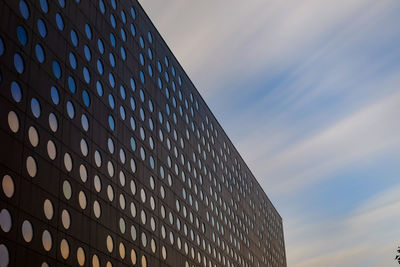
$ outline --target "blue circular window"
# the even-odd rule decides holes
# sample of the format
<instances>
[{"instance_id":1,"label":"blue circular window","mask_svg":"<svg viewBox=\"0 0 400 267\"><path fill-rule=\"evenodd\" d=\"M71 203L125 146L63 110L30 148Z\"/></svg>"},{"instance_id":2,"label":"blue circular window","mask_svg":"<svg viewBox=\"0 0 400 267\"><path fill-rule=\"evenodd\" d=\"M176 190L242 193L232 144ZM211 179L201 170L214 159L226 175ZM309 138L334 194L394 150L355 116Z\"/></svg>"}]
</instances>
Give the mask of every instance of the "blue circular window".
<instances>
[{"instance_id":1,"label":"blue circular window","mask_svg":"<svg viewBox=\"0 0 400 267\"><path fill-rule=\"evenodd\" d=\"M89 71L85 66L83 69L83 74L85 82L89 84L90 82L90 75Z\"/></svg>"},{"instance_id":2,"label":"blue circular window","mask_svg":"<svg viewBox=\"0 0 400 267\"><path fill-rule=\"evenodd\" d=\"M165 64L168 68L169 64L169 61L167 57L168 56L165 56L164 60L165 62Z\"/></svg>"},{"instance_id":3,"label":"blue circular window","mask_svg":"<svg viewBox=\"0 0 400 267\"><path fill-rule=\"evenodd\" d=\"M73 106L72 102L68 101L67 104L67 113L70 119L73 119L74 117L75 112L74 108L74 104Z\"/></svg>"},{"instance_id":4,"label":"blue circular window","mask_svg":"<svg viewBox=\"0 0 400 267\"><path fill-rule=\"evenodd\" d=\"M98 81L97 80L96 85L97 92L99 96L103 96L103 90L102 85L100 81Z\"/></svg>"},{"instance_id":5,"label":"blue circular window","mask_svg":"<svg viewBox=\"0 0 400 267\"><path fill-rule=\"evenodd\" d=\"M148 32L148 39L151 44L152 42L153 41L151 32Z\"/></svg>"},{"instance_id":6,"label":"blue circular window","mask_svg":"<svg viewBox=\"0 0 400 267\"><path fill-rule=\"evenodd\" d=\"M178 82L180 86L182 85L182 81L180 76L178 76Z\"/></svg>"},{"instance_id":7,"label":"blue circular window","mask_svg":"<svg viewBox=\"0 0 400 267\"><path fill-rule=\"evenodd\" d=\"M87 60L88 61L92 60L91 59L91 53L89 47L86 45L84 45L84 53Z\"/></svg>"},{"instance_id":8,"label":"blue circular window","mask_svg":"<svg viewBox=\"0 0 400 267\"><path fill-rule=\"evenodd\" d=\"M175 78L175 69L172 65L171 70L172 74Z\"/></svg>"},{"instance_id":9,"label":"blue circular window","mask_svg":"<svg viewBox=\"0 0 400 267\"><path fill-rule=\"evenodd\" d=\"M126 16L124 11L122 9L121 14L121 18L124 24L126 24Z\"/></svg>"},{"instance_id":10,"label":"blue circular window","mask_svg":"<svg viewBox=\"0 0 400 267\"><path fill-rule=\"evenodd\" d=\"M91 40L92 38L92 32L91 28L87 23L85 26L85 32L88 39Z\"/></svg>"},{"instance_id":11,"label":"blue circular window","mask_svg":"<svg viewBox=\"0 0 400 267\"><path fill-rule=\"evenodd\" d=\"M122 105L121 107L120 105L120 113L122 120L125 120L126 117L125 110Z\"/></svg>"},{"instance_id":12,"label":"blue circular window","mask_svg":"<svg viewBox=\"0 0 400 267\"><path fill-rule=\"evenodd\" d=\"M121 31L121 37L124 42L126 42L126 34L124 29L122 27L120 33Z\"/></svg>"},{"instance_id":13,"label":"blue circular window","mask_svg":"<svg viewBox=\"0 0 400 267\"><path fill-rule=\"evenodd\" d=\"M122 45L120 49L121 55L121 57L125 62L126 58L126 54L125 50L123 46Z\"/></svg>"},{"instance_id":14,"label":"blue circular window","mask_svg":"<svg viewBox=\"0 0 400 267\"><path fill-rule=\"evenodd\" d=\"M130 80L130 85L133 92L135 91L136 87L135 81L132 77Z\"/></svg>"},{"instance_id":15,"label":"blue circular window","mask_svg":"<svg viewBox=\"0 0 400 267\"><path fill-rule=\"evenodd\" d=\"M130 10L132 18L133 19L137 18L136 17L136 13L134 8L132 6Z\"/></svg>"},{"instance_id":16,"label":"blue circular window","mask_svg":"<svg viewBox=\"0 0 400 267\"><path fill-rule=\"evenodd\" d=\"M41 8L44 13L48 13L48 5L47 0L40 0L40 4Z\"/></svg>"},{"instance_id":17,"label":"blue circular window","mask_svg":"<svg viewBox=\"0 0 400 267\"><path fill-rule=\"evenodd\" d=\"M28 19L30 15L29 8L25 1L23 0L21 0L19 4L19 6L20 12L22 17L26 20Z\"/></svg>"},{"instance_id":18,"label":"blue circular window","mask_svg":"<svg viewBox=\"0 0 400 267\"><path fill-rule=\"evenodd\" d=\"M115 0L111 0L111 3L114 10L116 9L116 1Z\"/></svg>"},{"instance_id":19,"label":"blue circular window","mask_svg":"<svg viewBox=\"0 0 400 267\"><path fill-rule=\"evenodd\" d=\"M24 70L24 63L23 59L19 53L15 53L17 54L14 54L14 64L16 71L20 74L22 74Z\"/></svg>"},{"instance_id":20,"label":"blue circular window","mask_svg":"<svg viewBox=\"0 0 400 267\"><path fill-rule=\"evenodd\" d=\"M57 105L59 104L59 93L56 87L54 86L52 86L51 89L51 98L54 104Z\"/></svg>"},{"instance_id":21,"label":"blue circular window","mask_svg":"<svg viewBox=\"0 0 400 267\"><path fill-rule=\"evenodd\" d=\"M31 103L31 108L32 114L33 114L35 118L39 118L41 113L41 108L39 102L36 98L32 98Z\"/></svg>"},{"instance_id":22,"label":"blue circular window","mask_svg":"<svg viewBox=\"0 0 400 267\"><path fill-rule=\"evenodd\" d=\"M148 68L148 72L150 77L154 76L153 75L153 71L151 66L149 63Z\"/></svg>"},{"instance_id":23,"label":"blue circular window","mask_svg":"<svg viewBox=\"0 0 400 267\"><path fill-rule=\"evenodd\" d=\"M110 115L109 114L108 120L110 129L113 131L115 130L115 125L114 118Z\"/></svg>"},{"instance_id":24,"label":"blue circular window","mask_svg":"<svg viewBox=\"0 0 400 267\"><path fill-rule=\"evenodd\" d=\"M130 122L132 130L135 130L136 129L136 125L135 121L133 117L131 117L130 120ZM136 145L136 143L134 144ZM136 148L136 146L134 147Z\"/></svg>"},{"instance_id":25,"label":"blue circular window","mask_svg":"<svg viewBox=\"0 0 400 267\"><path fill-rule=\"evenodd\" d=\"M140 36L139 41L141 48L143 49L145 45L144 40L142 36Z\"/></svg>"},{"instance_id":26,"label":"blue circular window","mask_svg":"<svg viewBox=\"0 0 400 267\"><path fill-rule=\"evenodd\" d=\"M75 69L77 68L77 63L75 55L71 52L70 51L69 57L69 61L72 68Z\"/></svg>"},{"instance_id":27,"label":"blue circular window","mask_svg":"<svg viewBox=\"0 0 400 267\"><path fill-rule=\"evenodd\" d=\"M63 31L64 27L64 23L62 17L58 12L56 15L56 22L57 26L60 31Z\"/></svg>"},{"instance_id":28,"label":"blue circular window","mask_svg":"<svg viewBox=\"0 0 400 267\"><path fill-rule=\"evenodd\" d=\"M115 86L115 82L114 75L111 73L109 73L109 80L110 86L114 88Z\"/></svg>"},{"instance_id":29,"label":"blue circular window","mask_svg":"<svg viewBox=\"0 0 400 267\"><path fill-rule=\"evenodd\" d=\"M116 45L116 42L115 37L112 32L111 34L110 32L110 42L113 47L117 46Z\"/></svg>"},{"instance_id":30,"label":"blue circular window","mask_svg":"<svg viewBox=\"0 0 400 267\"><path fill-rule=\"evenodd\" d=\"M145 99L145 97L144 93L142 89L140 89L139 93L140 99L143 103Z\"/></svg>"},{"instance_id":31,"label":"blue circular window","mask_svg":"<svg viewBox=\"0 0 400 267\"><path fill-rule=\"evenodd\" d=\"M140 78L143 85L145 82L145 77L143 72L141 70L140 73Z\"/></svg>"},{"instance_id":32,"label":"blue circular window","mask_svg":"<svg viewBox=\"0 0 400 267\"><path fill-rule=\"evenodd\" d=\"M20 43L24 46L27 44L28 39L26 31L24 27L20 26L18 26L17 29L17 37Z\"/></svg>"},{"instance_id":33,"label":"blue circular window","mask_svg":"<svg viewBox=\"0 0 400 267\"><path fill-rule=\"evenodd\" d=\"M167 71L165 71L164 75L165 73L165 79L167 82L168 84L169 80L169 76Z\"/></svg>"},{"instance_id":34,"label":"blue circular window","mask_svg":"<svg viewBox=\"0 0 400 267\"><path fill-rule=\"evenodd\" d=\"M99 0L99 4L100 10L102 14L105 14L105 6L103 0Z\"/></svg>"},{"instance_id":35,"label":"blue circular window","mask_svg":"<svg viewBox=\"0 0 400 267\"><path fill-rule=\"evenodd\" d=\"M41 63L43 63L45 59L45 56L44 51L41 45L40 44L36 44L35 48L35 52L37 60Z\"/></svg>"},{"instance_id":36,"label":"blue circular window","mask_svg":"<svg viewBox=\"0 0 400 267\"><path fill-rule=\"evenodd\" d=\"M143 66L145 62L144 61L144 57L142 53L140 53L139 58L141 65Z\"/></svg>"},{"instance_id":37,"label":"blue circular window","mask_svg":"<svg viewBox=\"0 0 400 267\"><path fill-rule=\"evenodd\" d=\"M115 59L113 54L111 52L109 55L109 60L112 67L115 67Z\"/></svg>"},{"instance_id":38,"label":"blue circular window","mask_svg":"<svg viewBox=\"0 0 400 267\"><path fill-rule=\"evenodd\" d=\"M75 81L73 77L69 76L68 79L68 85L70 92L74 94L76 91L76 86Z\"/></svg>"},{"instance_id":39,"label":"blue circular window","mask_svg":"<svg viewBox=\"0 0 400 267\"><path fill-rule=\"evenodd\" d=\"M135 36L136 34L136 30L134 25L132 23L130 26L132 36Z\"/></svg>"},{"instance_id":40,"label":"blue circular window","mask_svg":"<svg viewBox=\"0 0 400 267\"><path fill-rule=\"evenodd\" d=\"M71 41L74 47L77 47L78 45L79 40L77 35L76 31L72 29L70 33L70 35Z\"/></svg>"},{"instance_id":41,"label":"blue circular window","mask_svg":"<svg viewBox=\"0 0 400 267\"><path fill-rule=\"evenodd\" d=\"M22 98L22 92L20 86L17 82L13 81L11 84L11 94L13 98L16 102L20 102Z\"/></svg>"},{"instance_id":42,"label":"blue circular window","mask_svg":"<svg viewBox=\"0 0 400 267\"><path fill-rule=\"evenodd\" d=\"M39 33L42 38L45 38L47 34L47 29L45 24L43 20L42 19L38 19L37 25Z\"/></svg>"},{"instance_id":43,"label":"blue circular window","mask_svg":"<svg viewBox=\"0 0 400 267\"><path fill-rule=\"evenodd\" d=\"M65 0L58 0L58 2L61 8L65 8Z\"/></svg>"},{"instance_id":44,"label":"blue circular window","mask_svg":"<svg viewBox=\"0 0 400 267\"><path fill-rule=\"evenodd\" d=\"M160 73L162 72L162 66L160 62L161 61L157 61L157 68Z\"/></svg>"},{"instance_id":45,"label":"blue circular window","mask_svg":"<svg viewBox=\"0 0 400 267\"><path fill-rule=\"evenodd\" d=\"M115 108L115 103L114 98L112 94L109 94L108 100L109 98L109 104L112 110L113 109Z\"/></svg>"},{"instance_id":46,"label":"blue circular window","mask_svg":"<svg viewBox=\"0 0 400 267\"><path fill-rule=\"evenodd\" d=\"M99 60L97 60L97 69L100 75L104 74L103 73L103 66L101 61Z\"/></svg>"},{"instance_id":47,"label":"blue circular window","mask_svg":"<svg viewBox=\"0 0 400 267\"><path fill-rule=\"evenodd\" d=\"M153 57L151 48L148 48L148 55L151 61L153 58Z\"/></svg>"},{"instance_id":48,"label":"blue circular window","mask_svg":"<svg viewBox=\"0 0 400 267\"><path fill-rule=\"evenodd\" d=\"M62 74L60 65L59 64L57 61L53 61L52 67L54 76L58 79L60 79Z\"/></svg>"},{"instance_id":49,"label":"blue circular window","mask_svg":"<svg viewBox=\"0 0 400 267\"><path fill-rule=\"evenodd\" d=\"M110 22L113 28L117 27L116 26L116 23L115 18L113 14L111 14L110 17Z\"/></svg>"},{"instance_id":50,"label":"blue circular window","mask_svg":"<svg viewBox=\"0 0 400 267\"><path fill-rule=\"evenodd\" d=\"M134 138L132 137L131 136L130 141L131 147L133 151L136 151L136 143Z\"/></svg>"},{"instance_id":51,"label":"blue circular window","mask_svg":"<svg viewBox=\"0 0 400 267\"><path fill-rule=\"evenodd\" d=\"M162 82L160 78L158 78L157 81L158 81L158 85L159 89L162 89Z\"/></svg>"},{"instance_id":52,"label":"blue circular window","mask_svg":"<svg viewBox=\"0 0 400 267\"><path fill-rule=\"evenodd\" d=\"M85 90L82 91L82 96L83 102L86 107L89 107L90 105L90 98L88 92Z\"/></svg>"},{"instance_id":53,"label":"blue circular window","mask_svg":"<svg viewBox=\"0 0 400 267\"><path fill-rule=\"evenodd\" d=\"M104 54L104 47L103 43L101 39L98 39L98 43L97 41L98 45L98 49L101 54Z\"/></svg>"},{"instance_id":54,"label":"blue circular window","mask_svg":"<svg viewBox=\"0 0 400 267\"><path fill-rule=\"evenodd\" d=\"M126 98L125 88L121 85L120 86L120 92L121 98L125 100Z\"/></svg>"},{"instance_id":55,"label":"blue circular window","mask_svg":"<svg viewBox=\"0 0 400 267\"><path fill-rule=\"evenodd\" d=\"M130 98L131 109L134 111L136 107L135 101L133 97Z\"/></svg>"}]
</instances>

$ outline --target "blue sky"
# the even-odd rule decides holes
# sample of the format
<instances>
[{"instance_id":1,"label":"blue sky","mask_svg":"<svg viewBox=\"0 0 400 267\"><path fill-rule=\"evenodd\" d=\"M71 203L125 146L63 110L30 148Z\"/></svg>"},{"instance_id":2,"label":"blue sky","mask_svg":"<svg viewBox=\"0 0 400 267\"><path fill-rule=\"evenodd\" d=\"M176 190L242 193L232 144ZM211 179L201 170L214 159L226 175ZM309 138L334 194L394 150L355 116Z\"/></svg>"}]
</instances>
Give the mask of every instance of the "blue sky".
<instances>
[{"instance_id":1,"label":"blue sky","mask_svg":"<svg viewBox=\"0 0 400 267\"><path fill-rule=\"evenodd\" d=\"M400 242L400 117L400 2L396 0L298 0L197 1L185 0L149 0L140 2L250 168L283 217L288 266L395 266L394 257L396 248Z\"/></svg>"}]
</instances>

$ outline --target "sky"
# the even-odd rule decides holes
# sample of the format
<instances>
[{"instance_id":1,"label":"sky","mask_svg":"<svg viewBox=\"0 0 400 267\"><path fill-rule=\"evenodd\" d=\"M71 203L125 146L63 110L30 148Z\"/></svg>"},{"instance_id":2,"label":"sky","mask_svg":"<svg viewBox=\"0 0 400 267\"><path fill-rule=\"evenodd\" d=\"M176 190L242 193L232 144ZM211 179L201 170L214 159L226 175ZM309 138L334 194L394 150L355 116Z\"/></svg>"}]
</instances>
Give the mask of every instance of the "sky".
<instances>
[{"instance_id":1,"label":"sky","mask_svg":"<svg viewBox=\"0 0 400 267\"><path fill-rule=\"evenodd\" d=\"M303 267L328 266L398 266L394 260L400 239L400 2L396 0L227 0L139 0L141 4L188 75L283 218L284 232L288 266Z\"/></svg>"}]
</instances>

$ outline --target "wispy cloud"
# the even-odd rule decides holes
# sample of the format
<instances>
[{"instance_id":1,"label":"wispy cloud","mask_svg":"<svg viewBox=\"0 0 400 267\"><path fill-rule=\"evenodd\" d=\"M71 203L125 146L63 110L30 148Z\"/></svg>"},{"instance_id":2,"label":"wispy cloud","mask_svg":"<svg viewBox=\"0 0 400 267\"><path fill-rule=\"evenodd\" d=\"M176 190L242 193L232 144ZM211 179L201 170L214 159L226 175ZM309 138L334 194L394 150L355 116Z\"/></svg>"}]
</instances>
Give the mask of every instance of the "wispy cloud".
<instances>
[{"instance_id":1,"label":"wispy cloud","mask_svg":"<svg viewBox=\"0 0 400 267\"><path fill-rule=\"evenodd\" d=\"M290 262L290 266L306 267L321 266L392 266L397 242L400 235L400 230L397 226L400 216L398 211L400 207L400 185L388 190L381 192L367 200L359 207L350 214L336 220L322 221L306 224L297 222L297 224L292 223L288 220L286 231L297 237L292 245L295 249L291 252L293 261Z\"/></svg>"},{"instance_id":2,"label":"wispy cloud","mask_svg":"<svg viewBox=\"0 0 400 267\"><path fill-rule=\"evenodd\" d=\"M140 1L186 71L269 196L277 202L285 223L286 246L289 266L387 266L392 262L396 238L400 236L397 230L400 188L395 184L393 189L375 189L366 200L357 192L361 206L347 213L335 214L335 221L323 220L315 207L306 206L304 199L313 186L329 179L335 179L335 173L355 165L363 167L381 157L400 154L400 29L400 3L396 0L299 0L234 0L226 1L148 0ZM302 214L293 208L294 204L301 208ZM341 199L351 198L336 192ZM400 173L391 173L390 176L400 177ZM388 166L382 161L382 171Z\"/></svg>"},{"instance_id":3,"label":"wispy cloud","mask_svg":"<svg viewBox=\"0 0 400 267\"><path fill-rule=\"evenodd\" d=\"M332 172L358 161L363 161L371 157L376 157L382 153L400 149L400 93L395 93L337 121L325 129L301 140L297 143L285 147L284 140L272 139L272 144L268 142L261 142L265 135L259 134L250 138L245 142L240 144L240 149L252 164L254 170L260 177L259 181L275 195L286 193L290 194L311 182L317 179L322 179ZM281 144L280 151L273 150L270 152L269 147L273 147ZM283 128L277 132L286 132ZM274 136L280 136L276 132Z\"/></svg>"}]
</instances>

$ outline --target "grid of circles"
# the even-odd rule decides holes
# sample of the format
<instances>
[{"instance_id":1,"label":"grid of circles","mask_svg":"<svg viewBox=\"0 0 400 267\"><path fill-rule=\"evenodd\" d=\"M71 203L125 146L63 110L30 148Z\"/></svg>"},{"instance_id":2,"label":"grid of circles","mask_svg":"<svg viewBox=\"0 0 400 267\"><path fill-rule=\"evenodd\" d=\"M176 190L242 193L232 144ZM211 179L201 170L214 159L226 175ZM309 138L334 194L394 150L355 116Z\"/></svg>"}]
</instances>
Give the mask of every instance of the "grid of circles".
<instances>
[{"instance_id":1,"label":"grid of circles","mask_svg":"<svg viewBox=\"0 0 400 267\"><path fill-rule=\"evenodd\" d=\"M126 164L128 153L139 153L138 158L147 163L151 170L155 169L155 160L150 152L154 149L155 143L152 136L146 137L146 132L154 132L156 127L150 113L159 108L158 121L162 126L158 132L159 139L168 152L165 169L160 163L160 179L166 178L159 188L159 194L163 200L166 193L163 185L171 187L174 181L179 181L183 195L176 198L176 211L165 212L167 205L160 205L161 217L173 227L176 217L176 227L189 240L182 242L179 236L175 237L172 229L167 236L164 224L160 227L162 239L169 238L169 243L176 246L200 264L210 265L205 256L201 257L200 250L207 252L225 266L233 264L229 258L225 258L224 251L231 251L232 258L241 265L248 265L245 261L246 255L237 255L234 249L241 250L241 244L249 246L250 240L246 237L257 219L244 213L238 216L234 212L245 198L251 194L253 183L248 184L247 169L242 177L241 164L235 159L235 165L228 168L225 164L230 156L230 149L225 142L218 144L218 132L208 118L195 118L198 114L193 110L199 110L199 105L191 93L187 100L172 78L176 76L175 68L170 63L167 57L156 63L159 74L157 82L159 88L168 101L163 109L150 100L143 89L137 89L135 78L130 79L130 91L122 83L119 88L120 105L118 110L116 96L112 93L118 90L117 81L121 79L111 71L108 75L103 74L105 66L116 68L115 55L110 51L107 62L102 63L101 58L97 59L98 76L104 76L107 82L100 80L96 81L97 97L105 99L110 112L106 120L110 135L107 139L108 151L95 150L93 156L95 165L99 168L106 165L106 171L100 175L93 175L93 189L98 193L106 189L108 201L114 202L115 189L111 181L105 188L102 181L107 178L116 178L116 162L105 160L105 153L112 154L117 153L119 147L119 164ZM70 68L76 71L80 60L90 62L96 53L91 51L88 45L83 44L84 60L75 54L85 37L90 41L95 39L92 27L88 24L84 24L84 37L80 37L78 29L71 29L70 42L75 49L71 49L68 59ZM139 63L143 68L138 74L140 87L146 83L146 76L154 76L151 64L154 58L150 45L154 40L149 31L146 39L139 35L139 45L142 50L139 54ZM68 88L71 94L75 94L79 89L78 82L90 84L95 82L89 68L84 66L80 77L68 76ZM114 139L112 132L116 131L120 124L140 133L138 139L135 135L130 138L130 146L124 147ZM200 235L206 232L205 225L192 211L199 212L199 198L207 208L206 219L213 229L211 240L201 239ZM273 225L266 230L274 229L271 235L276 239L281 227L268 200L264 198L264 208L269 216L263 220ZM98 52L103 55L109 46L115 48L120 41L111 31L109 43L97 38ZM8 120L11 132L18 133L20 124L18 114L14 111L9 111ZM29 176L33 178L37 175L38 169L37 163L33 155L26 158L26 166ZM232 198L230 203L218 196L224 186L232 193L235 188L239 193L236 200ZM14 70L21 75L24 71L24 59L20 53L14 53ZM32 125L28 130L29 140L33 148L39 145L39 133ZM41 104L37 98L32 98L30 104L32 115L38 119L41 115ZM17 103L22 100L21 85L15 80L11 87L12 96ZM68 118L72 120L76 118L76 104L71 98L65 105ZM52 60L51 66L54 79L60 79L63 75L62 68L57 60ZM65 170L71 172L73 168L73 157L68 151L62 156ZM19 26L16 31L18 40L23 47L27 44L28 37L26 31ZM99 0L99 11L105 15L108 11L116 10L116 3L111 0L111 6ZM53 161L57 156L57 149L53 141L47 141L48 157ZM90 108L92 99L88 91L84 89L81 93L81 100L84 107ZM144 123L148 116L148 127L136 126L136 117L131 116L128 123L127 115L127 111L139 113L138 118ZM50 93L53 104L58 106L60 101L59 89L52 85ZM82 157L88 157L89 149L88 140L82 138L79 145ZM47 27L44 20L38 19L38 34L44 39L47 34ZM63 227L68 230L70 225L70 216L68 210L63 210L61 215ZM56 133L58 126L57 115L49 114L49 128ZM70 182L66 179L63 183L64 196L68 201L72 196ZM20 1L20 13L25 19L29 18L29 9L25 1ZM56 25L59 31L64 31L64 21L61 13L56 13L55 17ZM66 259L69 254L68 240L60 243L61 256ZM40 48L35 49L38 62L42 64L45 60L45 51L39 43ZM101 204L96 199L93 203L93 212L96 218L101 218ZM83 131L88 131L90 119L83 113L80 120ZM86 166L80 165L79 174L83 184L88 178ZM79 204L82 209L86 209L86 194L82 190L79 194ZM112 12L109 17L111 26L115 29L120 22ZM114 246L113 237L107 235L107 249L111 254ZM124 171L119 171L119 182L122 188L127 184ZM193 152L193 159L186 158L182 150L189 146ZM119 227L122 234L127 230L124 218L119 218ZM144 226L147 221L146 209L141 209L140 220ZM124 211L126 201L123 194L119 194L119 206ZM47 1L41 1L40 5L43 13L47 14L49 9ZM121 258L125 258L125 244L119 243L119 253ZM140 236L143 248L147 246L147 235L143 231ZM146 188L141 188L140 199L142 203L146 203ZM129 172L136 173L135 159L131 158ZM237 236L225 238L224 228L228 228ZM150 209L155 210L155 197L149 196ZM130 189L133 196L136 192L136 183L131 179ZM149 179L151 191L155 190L154 179L151 175ZM136 206L131 202L131 216L136 217ZM121 10L121 22L126 25L125 11ZM155 231L155 219L150 217L151 230ZM125 42L126 37L124 28L121 28L121 39ZM207 156L213 159L212 167L206 164ZM24 228L31 232L32 226L28 220ZM125 49L121 46L120 56L124 62ZM183 122L187 128L184 132L177 125ZM131 36L137 36L136 31L131 23ZM4 54L4 44L1 38L0 54ZM256 208L250 198L249 206L254 212ZM162 258L166 258L166 248L162 246ZM152 238L150 243L154 254L155 242ZM278 251L273 256L272 260L280 256L282 252ZM131 18L136 19L135 10L131 9ZM209 191L204 190L207 180L202 178L208 178ZM220 171L223 177L217 180L216 175ZM46 239L51 241L51 234L46 233ZM191 242L197 243L197 247L189 247ZM182 81L178 75L177 82L181 87ZM81 247L79 255L86 255ZM249 255L250 260L254 263L254 256ZM99 257L94 254L93 262ZM60 7L64 8L65 4L59 3ZM215 245L221 250L216 252ZM234 248L229 248L229 242ZM197 226L189 230L192 225ZM147 66L148 73L144 72ZM176 216L181 213L183 217Z\"/></svg>"}]
</instances>

